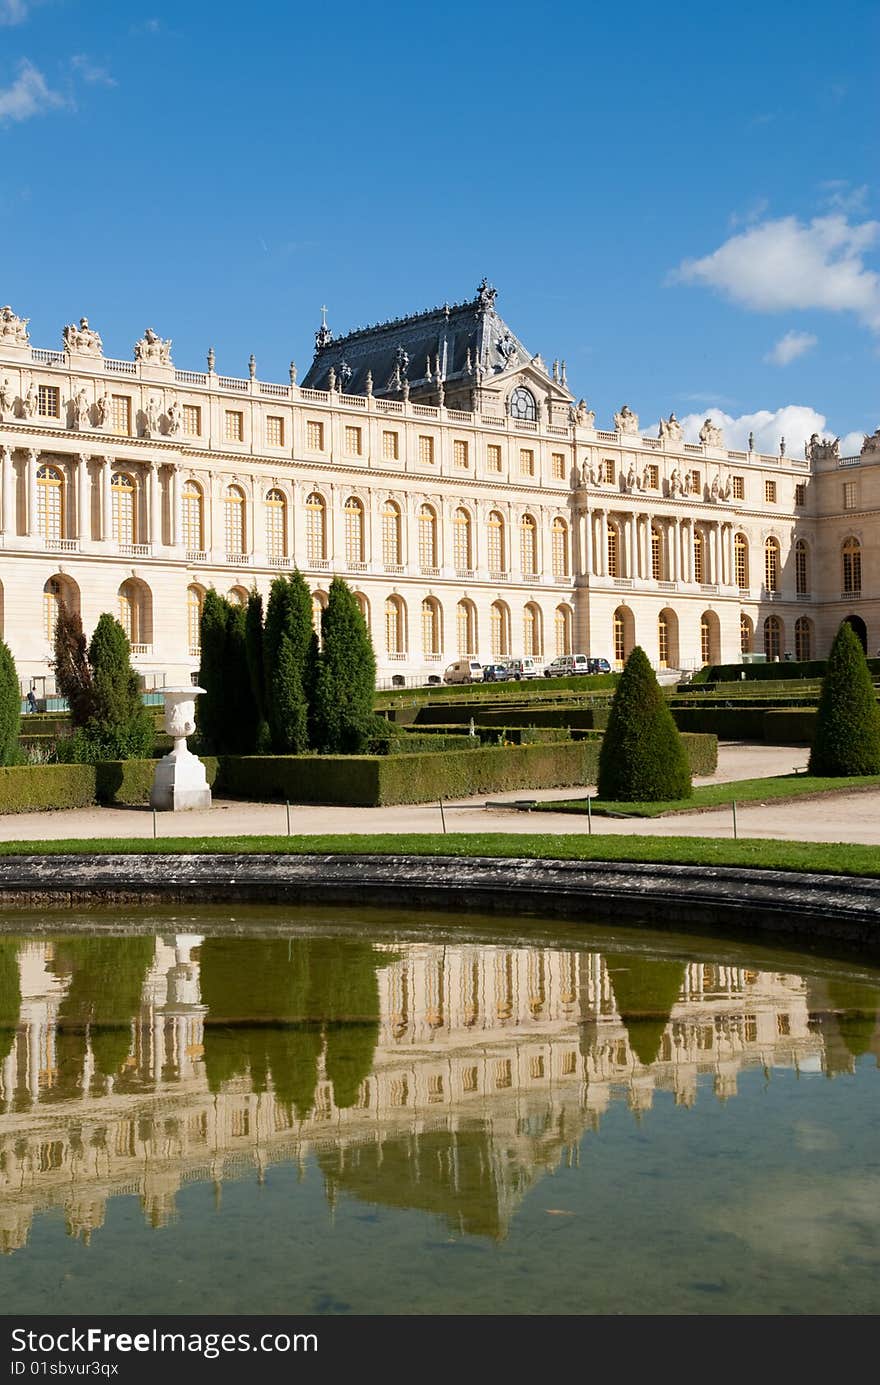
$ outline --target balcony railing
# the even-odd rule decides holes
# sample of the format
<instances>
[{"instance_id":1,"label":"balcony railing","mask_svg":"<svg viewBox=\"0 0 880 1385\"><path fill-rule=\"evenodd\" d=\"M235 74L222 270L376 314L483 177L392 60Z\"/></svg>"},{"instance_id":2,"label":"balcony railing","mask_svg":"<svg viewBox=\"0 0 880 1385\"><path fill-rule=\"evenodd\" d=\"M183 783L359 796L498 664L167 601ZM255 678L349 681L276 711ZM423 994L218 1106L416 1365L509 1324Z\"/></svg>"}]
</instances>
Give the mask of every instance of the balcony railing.
<instances>
[{"instance_id":1,"label":"balcony railing","mask_svg":"<svg viewBox=\"0 0 880 1385\"><path fill-rule=\"evenodd\" d=\"M119 544L118 549L120 555L130 557L150 557L152 552L152 545L149 543L137 544L134 543L130 544Z\"/></svg>"},{"instance_id":2,"label":"balcony railing","mask_svg":"<svg viewBox=\"0 0 880 1385\"><path fill-rule=\"evenodd\" d=\"M292 562L289 556L270 556L267 561L269 566L273 568L288 568Z\"/></svg>"},{"instance_id":3,"label":"balcony railing","mask_svg":"<svg viewBox=\"0 0 880 1385\"><path fill-rule=\"evenodd\" d=\"M246 566L250 561L249 555L245 553L235 552L227 552L225 556L225 560L228 565L239 566Z\"/></svg>"},{"instance_id":4,"label":"balcony railing","mask_svg":"<svg viewBox=\"0 0 880 1385\"><path fill-rule=\"evenodd\" d=\"M130 648L133 657L150 657L152 650L152 645L136 643L132 643Z\"/></svg>"},{"instance_id":5,"label":"balcony railing","mask_svg":"<svg viewBox=\"0 0 880 1385\"><path fill-rule=\"evenodd\" d=\"M861 599L861 589L856 590L843 590L841 593L841 600L848 601L858 600Z\"/></svg>"},{"instance_id":6,"label":"balcony railing","mask_svg":"<svg viewBox=\"0 0 880 1385\"><path fill-rule=\"evenodd\" d=\"M80 548L80 541L77 539L46 539L45 546L48 551L59 552L68 552L72 553L79 552Z\"/></svg>"},{"instance_id":7,"label":"balcony railing","mask_svg":"<svg viewBox=\"0 0 880 1385\"><path fill-rule=\"evenodd\" d=\"M455 574L456 578L460 580L466 580L474 578L474 569L470 568L465 568L463 569L456 569Z\"/></svg>"},{"instance_id":8,"label":"balcony railing","mask_svg":"<svg viewBox=\"0 0 880 1385\"><path fill-rule=\"evenodd\" d=\"M404 566L401 564L391 564L385 563L384 570L387 574L396 575L402 575L404 572Z\"/></svg>"},{"instance_id":9,"label":"balcony railing","mask_svg":"<svg viewBox=\"0 0 880 1385\"><path fill-rule=\"evenodd\" d=\"M437 578L440 574L440 569L437 567L428 567L422 566L420 570L422 576Z\"/></svg>"},{"instance_id":10,"label":"balcony railing","mask_svg":"<svg viewBox=\"0 0 880 1385\"><path fill-rule=\"evenodd\" d=\"M491 582L505 582L509 580L509 572L505 571L489 571L489 578Z\"/></svg>"},{"instance_id":11,"label":"balcony railing","mask_svg":"<svg viewBox=\"0 0 880 1385\"><path fill-rule=\"evenodd\" d=\"M186 562L203 564L207 562L208 556L206 550L186 550L185 554Z\"/></svg>"}]
</instances>

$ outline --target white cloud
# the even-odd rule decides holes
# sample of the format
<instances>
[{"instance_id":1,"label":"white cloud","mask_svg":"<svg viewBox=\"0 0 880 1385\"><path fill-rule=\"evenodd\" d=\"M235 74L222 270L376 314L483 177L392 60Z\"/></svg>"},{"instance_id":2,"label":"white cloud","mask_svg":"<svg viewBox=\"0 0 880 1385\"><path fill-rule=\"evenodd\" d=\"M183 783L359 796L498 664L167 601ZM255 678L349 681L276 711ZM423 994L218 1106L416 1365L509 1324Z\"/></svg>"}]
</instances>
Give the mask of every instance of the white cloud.
<instances>
[{"instance_id":1,"label":"white cloud","mask_svg":"<svg viewBox=\"0 0 880 1385\"><path fill-rule=\"evenodd\" d=\"M27 0L0 0L0 25L11 26L23 23L27 16L29 5Z\"/></svg>"},{"instance_id":2,"label":"white cloud","mask_svg":"<svg viewBox=\"0 0 880 1385\"><path fill-rule=\"evenodd\" d=\"M717 289L747 308L768 312L815 308L853 312L873 330L880 331L880 275L865 266L863 256L878 240L880 221L850 224L845 215L836 212L804 224L793 216L763 222L727 239L717 250L702 258L685 260L670 276L670 282L703 285Z\"/></svg>"},{"instance_id":3,"label":"white cloud","mask_svg":"<svg viewBox=\"0 0 880 1385\"><path fill-rule=\"evenodd\" d=\"M733 416L716 406L699 413L692 413L681 418L685 442L699 443L699 431L707 416L723 430L725 446L732 450L747 450L750 433L754 434L755 451L777 456L781 437L785 437L786 455L804 457L804 445L813 433L828 435L827 418L809 406L787 405L774 410L759 410L753 413ZM860 448L863 434L858 434Z\"/></svg>"},{"instance_id":4,"label":"white cloud","mask_svg":"<svg viewBox=\"0 0 880 1385\"><path fill-rule=\"evenodd\" d=\"M72 56L71 65L87 83L104 85L110 87L114 87L118 84L107 69L95 64L84 53Z\"/></svg>"},{"instance_id":5,"label":"white cloud","mask_svg":"<svg viewBox=\"0 0 880 1385\"><path fill-rule=\"evenodd\" d=\"M817 337L813 334L791 330L776 342L773 348L763 359L767 363L782 366L787 365L813 348L817 343Z\"/></svg>"},{"instance_id":6,"label":"white cloud","mask_svg":"<svg viewBox=\"0 0 880 1385\"><path fill-rule=\"evenodd\" d=\"M846 213L860 213L864 211L867 204L869 189L868 184L852 185L849 180L841 179L825 180L819 184L819 188L822 193L825 204L830 207Z\"/></svg>"},{"instance_id":7,"label":"white cloud","mask_svg":"<svg viewBox=\"0 0 880 1385\"><path fill-rule=\"evenodd\" d=\"M65 97L49 88L44 76L29 60L23 59L19 66L19 74L10 87L0 88L0 119L22 121L68 104Z\"/></svg>"},{"instance_id":8,"label":"white cloud","mask_svg":"<svg viewBox=\"0 0 880 1385\"><path fill-rule=\"evenodd\" d=\"M860 451L865 439L865 433L861 431L854 431L848 433L841 438L840 445L840 452L841 456L852 456L857 455Z\"/></svg>"}]
</instances>

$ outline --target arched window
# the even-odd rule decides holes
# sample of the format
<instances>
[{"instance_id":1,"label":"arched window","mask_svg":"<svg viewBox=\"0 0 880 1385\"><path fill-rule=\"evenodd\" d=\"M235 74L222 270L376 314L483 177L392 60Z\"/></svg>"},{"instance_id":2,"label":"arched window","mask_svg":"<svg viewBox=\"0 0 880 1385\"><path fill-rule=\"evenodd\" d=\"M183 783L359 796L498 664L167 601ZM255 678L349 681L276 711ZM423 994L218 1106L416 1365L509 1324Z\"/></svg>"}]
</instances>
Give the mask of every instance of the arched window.
<instances>
[{"instance_id":1,"label":"arched window","mask_svg":"<svg viewBox=\"0 0 880 1385\"><path fill-rule=\"evenodd\" d=\"M438 562L437 527L437 518L433 507L424 503L419 510L419 562L422 570L436 570Z\"/></svg>"},{"instance_id":2,"label":"arched window","mask_svg":"<svg viewBox=\"0 0 880 1385\"><path fill-rule=\"evenodd\" d=\"M669 651L669 621L666 613L662 612L658 619L658 660L660 668L667 668L670 662Z\"/></svg>"},{"instance_id":3,"label":"arched window","mask_svg":"<svg viewBox=\"0 0 880 1385\"><path fill-rule=\"evenodd\" d=\"M284 494L278 489L271 489L266 496L266 537L267 557L270 563L278 563L287 557L287 504Z\"/></svg>"},{"instance_id":4,"label":"arched window","mask_svg":"<svg viewBox=\"0 0 880 1385\"><path fill-rule=\"evenodd\" d=\"M241 586L235 586L228 591L228 599L231 604L246 607L248 603L249 595L246 589Z\"/></svg>"},{"instance_id":5,"label":"arched window","mask_svg":"<svg viewBox=\"0 0 880 1385\"><path fill-rule=\"evenodd\" d=\"M349 567L358 566L364 562L364 508L360 499L355 496L350 496L347 500L344 507L345 529L345 541L346 563Z\"/></svg>"},{"instance_id":6,"label":"arched window","mask_svg":"<svg viewBox=\"0 0 880 1385\"><path fill-rule=\"evenodd\" d=\"M572 615L571 608L566 605L561 605L556 608L554 619L555 643L555 651L556 657L572 653L572 640L571 636L572 622Z\"/></svg>"},{"instance_id":7,"label":"arched window","mask_svg":"<svg viewBox=\"0 0 880 1385\"><path fill-rule=\"evenodd\" d=\"M362 592L355 592L354 594L357 605L363 618L368 632L370 628L370 608L368 599Z\"/></svg>"},{"instance_id":8,"label":"arched window","mask_svg":"<svg viewBox=\"0 0 880 1385\"><path fill-rule=\"evenodd\" d=\"M849 537L842 547L843 591L846 595L861 595L861 547L859 541L853 537Z\"/></svg>"},{"instance_id":9,"label":"arched window","mask_svg":"<svg viewBox=\"0 0 880 1385\"><path fill-rule=\"evenodd\" d=\"M400 506L394 501L389 498L385 503L382 515L382 533L383 559L386 569L400 567L402 560L401 555L402 551L401 516Z\"/></svg>"},{"instance_id":10,"label":"arched window","mask_svg":"<svg viewBox=\"0 0 880 1385\"><path fill-rule=\"evenodd\" d=\"M402 599L396 595L392 595L385 601L385 619L386 649L389 656L401 656L406 654L406 633L405 608Z\"/></svg>"},{"instance_id":11,"label":"arched window","mask_svg":"<svg viewBox=\"0 0 880 1385\"><path fill-rule=\"evenodd\" d=\"M503 601L497 601L492 604L490 613L491 629L491 651L493 659L499 659L510 656L510 616L509 609Z\"/></svg>"},{"instance_id":12,"label":"arched window","mask_svg":"<svg viewBox=\"0 0 880 1385\"><path fill-rule=\"evenodd\" d=\"M306 511L306 544L307 562L311 564L322 563L326 560L326 506L323 497L317 492L312 492L307 498L305 507Z\"/></svg>"},{"instance_id":13,"label":"arched window","mask_svg":"<svg viewBox=\"0 0 880 1385\"><path fill-rule=\"evenodd\" d=\"M795 657L798 662L812 659L812 622L806 617L799 617L795 624Z\"/></svg>"},{"instance_id":14,"label":"arched window","mask_svg":"<svg viewBox=\"0 0 880 1385\"><path fill-rule=\"evenodd\" d=\"M51 578L44 584L43 595L44 632L50 643L54 641L56 624L60 608L63 602L63 587L59 578Z\"/></svg>"},{"instance_id":15,"label":"arched window","mask_svg":"<svg viewBox=\"0 0 880 1385\"><path fill-rule=\"evenodd\" d=\"M113 472L111 482L112 530L115 542L120 545L132 545L136 543L136 489L133 477L123 472Z\"/></svg>"},{"instance_id":16,"label":"arched window","mask_svg":"<svg viewBox=\"0 0 880 1385\"><path fill-rule=\"evenodd\" d=\"M535 398L530 391L523 386L519 386L510 394L508 407L510 416L516 419L531 421L535 421L537 417L537 407Z\"/></svg>"},{"instance_id":17,"label":"arched window","mask_svg":"<svg viewBox=\"0 0 880 1385\"><path fill-rule=\"evenodd\" d=\"M775 592L779 590L780 557L780 547L777 539L771 537L765 541L765 589L769 592Z\"/></svg>"},{"instance_id":18,"label":"arched window","mask_svg":"<svg viewBox=\"0 0 880 1385\"><path fill-rule=\"evenodd\" d=\"M427 597L422 601L421 610L422 640L423 653L427 656L440 654L442 650L442 630L441 613L439 604L434 597Z\"/></svg>"},{"instance_id":19,"label":"arched window","mask_svg":"<svg viewBox=\"0 0 880 1385\"><path fill-rule=\"evenodd\" d=\"M607 573L609 577L615 578L621 576L620 565L620 553L619 532L616 523L609 522L607 528Z\"/></svg>"},{"instance_id":20,"label":"arched window","mask_svg":"<svg viewBox=\"0 0 880 1385\"><path fill-rule=\"evenodd\" d=\"M536 561L537 557L536 550L536 524L534 518L526 513L521 519L521 569L524 575L533 575L537 572Z\"/></svg>"},{"instance_id":21,"label":"arched window","mask_svg":"<svg viewBox=\"0 0 880 1385\"><path fill-rule=\"evenodd\" d=\"M506 552L504 517L497 511L492 511L488 518L488 562L490 574L494 573L501 574L506 572Z\"/></svg>"},{"instance_id":22,"label":"arched window","mask_svg":"<svg viewBox=\"0 0 880 1385\"><path fill-rule=\"evenodd\" d=\"M204 552L204 512L202 487L192 479L185 481L182 493L182 524L184 544L186 551ZM193 642L189 641L192 649Z\"/></svg>"},{"instance_id":23,"label":"arched window","mask_svg":"<svg viewBox=\"0 0 880 1385\"><path fill-rule=\"evenodd\" d=\"M471 601L465 599L458 602L456 610L456 628L457 650L460 657L476 655L477 644L476 629L476 613L474 605Z\"/></svg>"},{"instance_id":24,"label":"arched window","mask_svg":"<svg viewBox=\"0 0 880 1385\"><path fill-rule=\"evenodd\" d=\"M743 654L752 652L753 644L753 627L751 619L746 614L741 614L740 619L740 631L741 651Z\"/></svg>"},{"instance_id":25,"label":"arched window","mask_svg":"<svg viewBox=\"0 0 880 1385\"><path fill-rule=\"evenodd\" d=\"M152 641L152 600L149 588L140 580L128 579L120 587L118 591L119 620L129 640L133 654L145 654Z\"/></svg>"},{"instance_id":26,"label":"arched window","mask_svg":"<svg viewBox=\"0 0 880 1385\"><path fill-rule=\"evenodd\" d=\"M66 530L65 517L65 482L63 474L59 469L48 465L39 466L36 474L37 486L37 529L39 536L45 540L58 541L64 538Z\"/></svg>"},{"instance_id":27,"label":"arched window","mask_svg":"<svg viewBox=\"0 0 880 1385\"><path fill-rule=\"evenodd\" d=\"M736 533L734 542L735 583L741 589L748 589L750 580L749 573L749 547L747 538L741 533Z\"/></svg>"},{"instance_id":28,"label":"arched window","mask_svg":"<svg viewBox=\"0 0 880 1385\"><path fill-rule=\"evenodd\" d=\"M807 595L810 591L810 579L808 547L804 540L797 540L795 547L795 560L796 594L801 595Z\"/></svg>"},{"instance_id":29,"label":"arched window","mask_svg":"<svg viewBox=\"0 0 880 1385\"><path fill-rule=\"evenodd\" d=\"M695 527L693 537L694 568L693 579L695 583L704 584L706 580L705 575L705 545L703 532Z\"/></svg>"},{"instance_id":30,"label":"arched window","mask_svg":"<svg viewBox=\"0 0 880 1385\"><path fill-rule=\"evenodd\" d=\"M615 665L622 667L634 645L634 622L632 611L626 607L619 607L614 613L612 625L614 656Z\"/></svg>"},{"instance_id":31,"label":"arched window","mask_svg":"<svg viewBox=\"0 0 880 1385\"><path fill-rule=\"evenodd\" d=\"M717 614L712 611L707 611L702 614L700 627L701 641L701 656L703 664L718 664L720 660L720 623Z\"/></svg>"},{"instance_id":32,"label":"arched window","mask_svg":"<svg viewBox=\"0 0 880 1385\"><path fill-rule=\"evenodd\" d=\"M663 547L661 534L657 526L651 524L650 533L651 561L651 572L653 580L663 580Z\"/></svg>"},{"instance_id":33,"label":"arched window","mask_svg":"<svg viewBox=\"0 0 880 1385\"><path fill-rule=\"evenodd\" d=\"M246 505L244 492L239 485L229 485L226 490L224 501L225 541L228 557L246 555L247 551L246 526Z\"/></svg>"},{"instance_id":34,"label":"arched window","mask_svg":"<svg viewBox=\"0 0 880 1385\"><path fill-rule=\"evenodd\" d=\"M533 602L525 604L523 615L523 652L525 656L540 657L543 651L542 615L539 606Z\"/></svg>"},{"instance_id":35,"label":"arched window","mask_svg":"<svg viewBox=\"0 0 880 1385\"><path fill-rule=\"evenodd\" d=\"M453 535L454 565L458 576L473 570L471 528L470 515L466 509L459 507L455 512L453 523Z\"/></svg>"},{"instance_id":36,"label":"arched window","mask_svg":"<svg viewBox=\"0 0 880 1385\"><path fill-rule=\"evenodd\" d=\"M199 657L201 650L201 633L200 626L204 597L204 589L195 584L191 584L187 589L187 624L189 651L191 657Z\"/></svg>"},{"instance_id":37,"label":"arched window","mask_svg":"<svg viewBox=\"0 0 880 1385\"><path fill-rule=\"evenodd\" d=\"M312 623L313 629L320 643L322 637L322 616L327 604L328 598L326 594L320 591L315 591L312 596Z\"/></svg>"},{"instance_id":38,"label":"arched window","mask_svg":"<svg viewBox=\"0 0 880 1385\"><path fill-rule=\"evenodd\" d=\"M565 521L560 516L553 519L551 535L552 539L552 568L553 576L558 579L567 577L569 573L568 544L568 527Z\"/></svg>"},{"instance_id":39,"label":"arched window","mask_svg":"<svg viewBox=\"0 0 880 1385\"><path fill-rule=\"evenodd\" d=\"M780 657L782 648L782 622L778 616L768 616L764 622L764 652L768 660L775 660Z\"/></svg>"}]
</instances>

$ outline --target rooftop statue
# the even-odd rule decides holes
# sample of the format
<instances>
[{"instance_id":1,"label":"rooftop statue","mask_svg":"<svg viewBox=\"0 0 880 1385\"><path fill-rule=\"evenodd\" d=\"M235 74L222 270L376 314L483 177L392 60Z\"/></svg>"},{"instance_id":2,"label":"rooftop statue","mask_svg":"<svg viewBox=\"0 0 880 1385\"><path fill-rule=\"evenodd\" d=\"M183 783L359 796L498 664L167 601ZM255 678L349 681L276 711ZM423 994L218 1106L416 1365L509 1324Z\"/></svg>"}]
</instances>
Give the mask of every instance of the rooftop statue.
<instances>
[{"instance_id":1,"label":"rooftop statue","mask_svg":"<svg viewBox=\"0 0 880 1385\"><path fill-rule=\"evenodd\" d=\"M0 308L0 340L8 344L19 346L26 346L29 342L27 327L29 319L23 319L17 316L8 304Z\"/></svg>"},{"instance_id":2,"label":"rooftop statue","mask_svg":"<svg viewBox=\"0 0 880 1385\"><path fill-rule=\"evenodd\" d=\"M705 445L718 448L722 448L724 444L723 439L723 434L721 428L713 423L711 417L707 417L704 422L700 430L699 437L699 441Z\"/></svg>"},{"instance_id":3,"label":"rooftop statue","mask_svg":"<svg viewBox=\"0 0 880 1385\"><path fill-rule=\"evenodd\" d=\"M78 327L74 324L66 325L63 331L63 339L64 349L68 352L74 352L85 355L101 355L103 350L102 340L98 332L90 328L87 317L82 317Z\"/></svg>"},{"instance_id":4,"label":"rooftop statue","mask_svg":"<svg viewBox=\"0 0 880 1385\"><path fill-rule=\"evenodd\" d=\"M477 296L479 303L480 310L485 311L490 310L494 310L495 302L497 295L497 289L489 285L485 275L477 289Z\"/></svg>"},{"instance_id":5,"label":"rooftop statue","mask_svg":"<svg viewBox=\"0 0 880 1385\"><path fill-rule=\"evenodd\" d=\"M171 339L165 340L160 338L154 330L148 327L145 331L143 337L134 344L134 357L136 361L166 365L171 365L170 351L172 343Z\"/></svg>"},{"instance_id":6,"label":"rooftop statue","mask_svg":"<svg viewBox=\"0 0 880 1385\"><path fill-rule=\"evenodd\" d=\"M497 349L503 360L506 366L510 363L516 352L516 345L511 333L507 330L497 343Z\"/></svg>"},{"instance_id":7,"label":"rooftop statue","mask_svg":"<svg viewBox=\"0 0 880 1385\"><path fill-rule=\"evenodd\" d=\"M630 410L628 405L624 404L619 412L615 413L614 417L615 429L622 434L638 434L639 430L639 419L637 414Z\"/></svg>"},{"instance_id":8,"label":"rooftop statue","mask_svg":"<svg viewBox=\"0 0 880 1385\"><path fill-rule=\"evenodd\" d=\"M594 428L595 424L595 411L587 409L585 400L581 397L576 407L570 407L570 419L580 427Z\"/></svg>"},{"instance_id":9,"label":"rooftop statue","mask_svg":"<svg viewBox=\"0 0 880 1385\"><path fill-rule=\"evenodd\" d=\"M668 420L661 418L659 426L659 438L674 443L680 442L682 438L682 426L676 417L673 411L670 415Z\"/></svg>"},{"instance_id":10,"label":"rooftop statue","mask_svg":"<svg viewBox=\"0 0 880 1385\"><path fill-rule=\"evenodd\" d=\"M840 438L820 438L817 432L810 436L809 442L805 444L805 456L808 461L815 462L826 460L839 460L839 453Z\"/></svg>"},{"instance_id":11,"label":"rooftop statue","mask_svg":"<svg viewBox=\"0 0 880 1385\"><path fill-rule=\"evenodd\" d=\"M861 450L861 454L876 452L880 452L880 428L877 428L872 435L866 435Z\"/></svg>"}]
</instances>

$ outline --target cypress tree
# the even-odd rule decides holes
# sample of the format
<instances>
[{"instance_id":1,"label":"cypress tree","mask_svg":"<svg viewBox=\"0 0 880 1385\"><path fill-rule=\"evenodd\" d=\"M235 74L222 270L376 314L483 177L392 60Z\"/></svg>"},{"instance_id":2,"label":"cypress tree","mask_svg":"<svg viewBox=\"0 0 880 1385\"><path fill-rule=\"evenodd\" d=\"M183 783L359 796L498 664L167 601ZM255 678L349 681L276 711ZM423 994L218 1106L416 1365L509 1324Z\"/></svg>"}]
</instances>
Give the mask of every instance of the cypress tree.
<instances>
[{"instance_id":1,"label":"cypress tree","mask_svg":"<svg viewBox=\"0 0 880 1385\"><path fill-rule=\"evenodd\" d=\"M610 801L632 802L673 800L690 797L692 790L690 772L683 743L667 703L644 651L637 645L631 652L615 692L599 757L598 797Z\"/></svg>"},{"instance_id":2,"label":"cypress tree","mask_svg":"<svg viewBox=\"0 0 880 1385\"><path fill-rule=\"evenodd\" d=\"M200 738L205 747L216 754L225 750L225 731L228 712L228 684L227 628L231 614L231 604L214 589L209 589L205 595L200 622L200 651L199 684L206 691L197 700L196 717Z\"/></svg>"},{"instance_id":3,"label":"cypress tree","mask_svg":"<svg viewBox=\"0 0 880 1385\"><path fill-rule=\"evenodd\" d=\"M252 691L247 655L247 612L244 606L232 604L228 615L226 651L227 694L224 703L225 711L223 749L230 753L251 754L256 750L259 720L258 707Z\"/></svg>"},{"instance_id":4,"label":"cypress tree","mask_svg":"<svg viewBox=\"0 0 880 1385\"><path fill-rule=\"evenodd\" d=\"M659 1053L663 1034L669 1022L671 1011L679 997L685 977L686 963L675 960L647 958L639 955L607 953L604 959L614 991L618 1011L627 1029L632 1050L644 1066L652 1064Z\"/></svg>"},{"instance_id":5,"label":"cypress tree","mask_svg":"<svg viewBox=\"0 0 880 1385\"><path fill-rule=\"evenodd\" d=\"M85 729L87 737L94 747L94 758L118 759L147 758L153 753L154 737L153 718L143 703L138 677L130 663L130 643L122 625L112 616L106 613L100 616L89 646L89 662L92 678L93 708Z\"/></svg>"},{"instance_id":6,"label":"cypress tree","mask_svg":"<svg viewBox=\"0 0 880 1385\"><path fill-rule=\"evenodd\" d=\"M270 748L270 736L266 714L265 675L263 640L263 603L261 594L253 587L248 600L245 619L245 647L251 694L256 720L254 739L254 748L257 753L266 753Z\"/></svg>"},{"instance_id":7,"label":"cypress tree","mask_svg":"<svg viewBox=\"0 0 880 1385\"><path fill-rule=\"evenodd\" d=\"M815 775L833 777L880 774L880 715L870 673L861 643L849 624L843 621L834 640L823 679L809 764L809 772Z\"/></svg>"},{"instance_id":8,"label":"cypress tree","mask_svg":"<svg viewBox=\"0 0 880 1385\"><path fill-rule=\"evenodd\" d=\"M266 710L273 752L284 754L297 754L307 750L309 745L308 716L308 690L311 679L313 636L310 592L302 574L295 570L288 579L277 577L271 586L263 638Z\"/></svg>"},{"instance_id":9,"label":"cypress tree","mask_svg":"<svg viewBox=\"0 0 880 1385\"><path fill-rule=\"evenodd\" d=\"M336 754L359 753L366 748L376 718L373 709L376 675L375 656L363 616L351 590L341 578L334 578L330 588L328 605L322 616L322 646L318 661L315 687L314 716L317 747L324 753Z\"/></svg>"},{"instance_id":10,"label":"cypress tree","mask_svg":"<svg viewBox=\"0 0 880 1385\"><path fill-rule=\"evenodd\" d=\"M74 728L83 728L91 717L93 710L93 695L91 671L88 660L88 648L80 615L65 603L60 603L54 634L54 651L51 663L59 695L67 700Z\"/></svg>"},{"instance_id":11,"label":"cypress tree","mask_svg":"<svg viewBox=\"0 0 880 1385\"><path fill-rule=\"evenodd\" d=\"M17 672L11 652L5 642L0 641L0 765L11 765L17 756L20 731L21 701L21 694Z\"/></svg>"}]
</instances>

